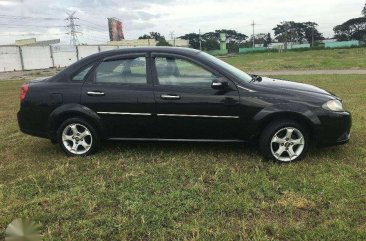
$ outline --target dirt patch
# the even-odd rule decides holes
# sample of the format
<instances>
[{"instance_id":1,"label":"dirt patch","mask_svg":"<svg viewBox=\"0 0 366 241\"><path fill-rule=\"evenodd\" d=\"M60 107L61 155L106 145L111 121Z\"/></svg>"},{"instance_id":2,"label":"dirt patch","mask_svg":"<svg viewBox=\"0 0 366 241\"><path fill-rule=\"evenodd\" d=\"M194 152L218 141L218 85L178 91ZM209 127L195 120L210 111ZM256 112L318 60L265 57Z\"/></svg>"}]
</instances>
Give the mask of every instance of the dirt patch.
<instances>
[{"instance_id":1,"label":"dirt patch","mask_svg":"<svg viewBox=\"0 0 366 241\"><path fill-rule=\"evenodd\" d=\"M61 71L63 69L52 68L48 68L50 69L30 70L20 71L2 72L0 72L0 80L29 80L41 77L52 76Z\"/></svg>"}]
</instances>

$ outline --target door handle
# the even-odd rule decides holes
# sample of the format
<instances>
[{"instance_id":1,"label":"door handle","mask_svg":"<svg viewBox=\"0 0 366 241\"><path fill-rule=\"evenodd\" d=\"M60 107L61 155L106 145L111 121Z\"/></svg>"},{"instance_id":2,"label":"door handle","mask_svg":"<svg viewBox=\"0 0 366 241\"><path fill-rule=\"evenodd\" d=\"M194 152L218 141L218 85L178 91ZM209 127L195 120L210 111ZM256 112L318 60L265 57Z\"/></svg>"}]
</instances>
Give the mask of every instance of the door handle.
<instances>
[{"instance_id":1,"label":"door handle","mask_svg":"<svg viewBox=\"0 0 366 241\"><path fill-rule=\"evenodd\" d=\"M161 97L162 99L166 99L177 100L181 98L179 95L164 94L162 94Z\"/></svg>"},{"instance_id":2,"label":"door handle","mask_svg":"<svg viewBox=\"0 0 366 241\"><path fill-rule=\"evenodd\" d=\"M89 91L88 90L87 95L92 96L103 96L106 94L104 92L98 91Z\"/></svg>"}]
</instances>

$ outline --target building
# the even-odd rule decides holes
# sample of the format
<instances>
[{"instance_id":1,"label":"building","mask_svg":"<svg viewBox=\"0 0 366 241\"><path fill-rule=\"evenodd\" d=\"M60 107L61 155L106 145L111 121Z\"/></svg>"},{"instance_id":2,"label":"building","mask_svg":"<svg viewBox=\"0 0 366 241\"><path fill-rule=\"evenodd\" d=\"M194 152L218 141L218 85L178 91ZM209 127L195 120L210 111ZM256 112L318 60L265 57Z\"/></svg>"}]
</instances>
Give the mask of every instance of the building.
<instances>
[{"instance_id":1,"label":"building","mask_svg":"<svg viewBox=\"0 0 366 241\"><path fill-rule=\"evenodd\" d=\"M15 45L20 46L48 46L53 44L57 44L60 43L60 39L45 40L43 41L37 41L36 38L27 38L29 39L25 39L15 40Z\"/></svg>"},{"instance_id":2,"label":"building","mask_svg":"<svg viewBox=\"0 0 366 241\"><path fill-rule=\"evenodd\" d=\"M168 43L173 46L180 47L189 47L189 40L182 39L178 38L171 40L167 40Z\"/></svg>"}]
</instances>

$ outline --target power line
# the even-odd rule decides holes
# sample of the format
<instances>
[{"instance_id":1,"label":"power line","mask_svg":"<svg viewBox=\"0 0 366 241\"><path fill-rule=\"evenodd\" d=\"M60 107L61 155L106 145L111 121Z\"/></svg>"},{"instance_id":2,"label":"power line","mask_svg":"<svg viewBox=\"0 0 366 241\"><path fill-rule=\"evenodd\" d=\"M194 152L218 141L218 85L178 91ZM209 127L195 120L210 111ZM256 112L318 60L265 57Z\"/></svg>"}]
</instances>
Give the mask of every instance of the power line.
<instances>
[{"instance_id":1,"label":"power line","mask_svg":"<svg viewBox=\"0 0 366 241\"><path fill-rule=\"evenodd\" d=\"M50 17L34 17L22 16L8 15L0 14L0 18L4 18L19 19L35 19L40 20L38 19L47 20L60 20L60 18Z\"/></svg>"},{"instance_id":2,"label":"power line","mask_svg":"<svg viewBox=\"0 0 366 241\"><path fill-rule=\"evenodd\" d=\"M93 22L82 19L79 20L93 25L95 25L93 26L100 28L105 29L108 27L106 26L105 26L94 23Z\"/></svg>"},{"instance_id":3,"label":"power line","mask_svg":"<svg viewBox=\"0 0 366 241\"><path fill-rule=\"evenodd\" d=\"M0 26L2 26L2 28L18 28L16 29L28 27L43 28L62 28L66 26L56 25L29 25L27 24L23 25L19 25L15 24L17 25L12 24L12 25L0 23Z\"/></svg>"}]
</instances>

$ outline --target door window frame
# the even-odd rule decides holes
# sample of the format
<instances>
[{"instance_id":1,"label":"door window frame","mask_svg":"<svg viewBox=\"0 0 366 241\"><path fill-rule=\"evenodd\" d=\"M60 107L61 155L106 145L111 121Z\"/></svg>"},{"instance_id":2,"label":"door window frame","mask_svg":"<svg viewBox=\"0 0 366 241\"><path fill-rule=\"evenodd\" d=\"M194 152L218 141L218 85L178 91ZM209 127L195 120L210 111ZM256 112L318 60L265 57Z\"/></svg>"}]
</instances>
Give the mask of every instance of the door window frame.
<instances>
[{"instance_id":1,"label":"door window frame","mask_svg":"<svg viewBox=\"0 0 366 241\"><path fill-rule=\"evenodd\" d=\"M213 74L218 78L223 78L223 77L232 83L235 87L236 89L236 85L229 79L218 71L207 65L201 62L189 57L183 55L170 53L153 53L155 52L151 53L151 67L154 85L157 86L163 87L164 86L168 87L183 88L207 89L209 89L205 87L189 86L169 85L163 84L162 86L159 82L159 79L156 66L155 59L157 57L167 57L178 58L187 61L196 65L202 68L207 71L211 72Z\"/></svg>"},{"instance_id":2,"label":"door window frame","mask_svg":"<svg viewBox=\"0 0 366 241\"><path fill-rule=\"evenodd\" d=\"M124 86L149 86L153 85L153 82L151 74L151 59L148 52L141 52L139 53L135 53L119 54L111 56L109 56L99 60L93 67L88 74L88 78L85 82L90 84L99 85L103 85ZM146 83L116 83L110 82L112 83L102 82L96 82L96 71L97 69L103 62L108 61L116 61L126 59L137 58L140 57L144 57L145 59L146 67L145 65L146 72L145 70L146 76Z\"/></svg>"}]
</instances>

